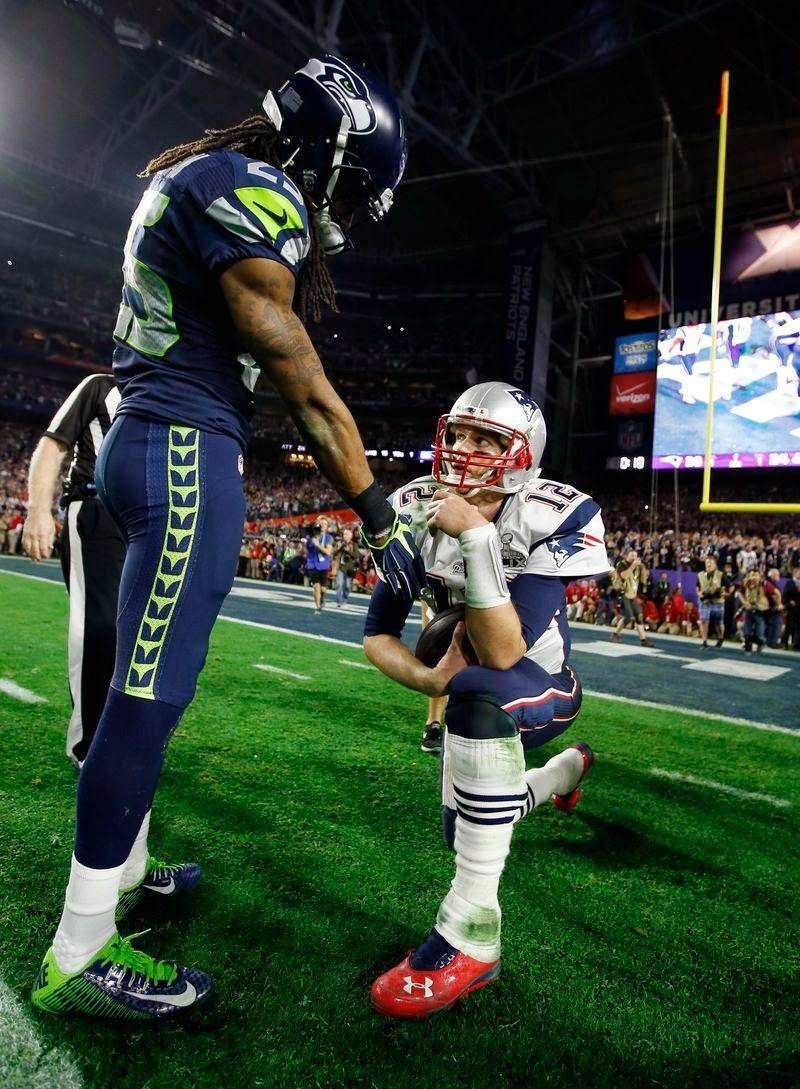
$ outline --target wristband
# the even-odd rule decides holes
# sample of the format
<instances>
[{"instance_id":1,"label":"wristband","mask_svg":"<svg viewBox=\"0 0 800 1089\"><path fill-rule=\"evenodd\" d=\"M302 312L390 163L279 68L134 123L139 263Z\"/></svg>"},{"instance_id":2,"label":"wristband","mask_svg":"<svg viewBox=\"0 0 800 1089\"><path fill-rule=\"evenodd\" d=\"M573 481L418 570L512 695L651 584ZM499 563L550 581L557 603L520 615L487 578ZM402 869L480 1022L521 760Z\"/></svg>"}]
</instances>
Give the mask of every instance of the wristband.
<instances>
[{"instance_id":1,"label":"wristband","mask_svg":"<svg viewBox=\"0 0 800 1089\"><path fill-rule=\"evenodd\" d=\"M363 524L366 537L373 538L385 534L394 524L396 513L394 509L388 501L379 485L374 481L366 489L349 501L350 507L358 516Z\"/></svg>"},{"instance_id":2,"label":"wristband","mask_svg":"<svg viewBox=\"0 0 800 1089\"><path fill-rule=\"evenodd\" d=\"M503 569L499 537L495 527L491 522L486 525L464 531L458 538L465 565L465 577L466 581L465 598L468 606L479 609L494 608L511 600Z\"/></svg>"}]
</instances>

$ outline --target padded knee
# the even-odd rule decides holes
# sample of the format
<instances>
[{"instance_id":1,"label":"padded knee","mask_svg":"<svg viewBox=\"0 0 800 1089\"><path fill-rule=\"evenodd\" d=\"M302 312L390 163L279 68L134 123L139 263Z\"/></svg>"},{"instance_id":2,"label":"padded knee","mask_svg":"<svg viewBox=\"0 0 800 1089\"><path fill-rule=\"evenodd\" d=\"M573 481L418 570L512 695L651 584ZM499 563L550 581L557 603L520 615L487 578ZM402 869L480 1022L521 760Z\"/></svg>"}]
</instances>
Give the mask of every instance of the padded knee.
<instances>
[{"instance_id":1,"label":"padded knee","mask_svg":"<svg viewBox=\"0 0 800 1089\"><path fill-rule=\"evenodd\" d=\"M452 699L445 714L445 720L448 731L455 735L474 740L481 740L516 736L518 732L517 727L512 717L497 704L482 698L474 698L457 701Z\"/></svg>"}]
</instances>

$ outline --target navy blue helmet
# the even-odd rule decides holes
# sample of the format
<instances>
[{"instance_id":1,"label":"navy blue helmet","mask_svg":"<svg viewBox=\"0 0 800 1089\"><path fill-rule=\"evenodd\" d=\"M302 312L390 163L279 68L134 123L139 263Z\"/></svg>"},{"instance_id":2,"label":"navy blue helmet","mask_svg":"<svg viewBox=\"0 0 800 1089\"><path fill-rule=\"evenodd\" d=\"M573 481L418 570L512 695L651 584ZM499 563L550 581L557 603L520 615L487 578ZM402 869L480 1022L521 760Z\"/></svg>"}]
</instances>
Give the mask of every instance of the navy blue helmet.
<instances>
[{"instance_id":1,"label":"navy blue helmet","mask_svg":"<svg viewBox=\"0 0 800 1089\"><path fill-rule=\"evenodd\" d=\"M280 134L281 166L311 196L327 252L339 252L347 243L345 232L335 218L334 201L343 202L349 214L364 209L375 221L383 218L391 206L393 193L402 176L406 161L407 142L402 116L394 96L378 77L361 67L327 54L310 59L275 92L269 91L264 99L264 109Z\"/></svg>"}]
</instances>

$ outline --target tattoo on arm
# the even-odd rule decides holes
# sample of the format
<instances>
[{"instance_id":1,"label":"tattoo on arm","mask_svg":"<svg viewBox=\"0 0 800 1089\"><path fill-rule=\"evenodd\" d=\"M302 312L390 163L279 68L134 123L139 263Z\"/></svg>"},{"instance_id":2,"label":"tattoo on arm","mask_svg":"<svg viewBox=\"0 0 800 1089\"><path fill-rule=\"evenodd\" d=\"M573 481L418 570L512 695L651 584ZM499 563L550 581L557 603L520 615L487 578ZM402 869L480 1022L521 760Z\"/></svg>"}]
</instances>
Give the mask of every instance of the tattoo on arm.
<instances>
[{"instance_id":1,"label":"tattoo on arm","mask_svg":"<svg viewBox=\"0 0 800 1089\"><path fill-rule=\"evenodd\" d=\"M327 378L322 364L302 322L292 309L293 281L287 280L287 270L272 261L240 262L222 275L222 287L243 351L252 355L276 390L308 444L320 470L345 498L359 494L373 481L355 421Z\"/></svg>"},{"instance_id":2,"label":"tattoo on arm","mask_svg":"<svg viewBox=\"0 0 800 1089\"><path fill-rule=\"evenodd\" d=\"M278 305L269 297L258 296L237 287L229 293L229 303L235 314L240 345L270 372L277 370L276 378L290 378L293 371L298 381L309 380L325 372L302 323L295 313Z\"/></svg>"}]
</instances>

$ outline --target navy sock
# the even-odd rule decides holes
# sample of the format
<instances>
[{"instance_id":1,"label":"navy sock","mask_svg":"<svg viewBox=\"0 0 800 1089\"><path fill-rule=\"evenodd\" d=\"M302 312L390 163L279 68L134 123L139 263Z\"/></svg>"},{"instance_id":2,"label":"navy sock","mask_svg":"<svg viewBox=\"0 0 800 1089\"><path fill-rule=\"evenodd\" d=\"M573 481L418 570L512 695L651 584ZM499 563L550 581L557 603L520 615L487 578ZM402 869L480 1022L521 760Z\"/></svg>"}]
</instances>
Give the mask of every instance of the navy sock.
<instances>
[{"instance_id":1,"label":"navy sock","mask_svg":"<svg viewBox=\"0 0 800 1089\"><path fill-rule=\"evenodd\" d=\"M156 700L148 700L127 695L111 688L99 725L80 775L77 793L77 822L75 856L82 865L97 869L111 868L125 863L154 795L169 739L182 714L182 708Z\"/></svg>"},{"instance_id":2,"label":"navy sock","mask_svg":"<svg viewBox=\"0 0 800 1089\"><path fill-rule=\"evenodd\" d=\"M457 949L449 944L437 930L433 929L424 940L411 955L409 959L410 967L415 970L436 970L446 967L458 953Z\"/></svg>"}]
</instances>

